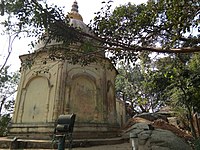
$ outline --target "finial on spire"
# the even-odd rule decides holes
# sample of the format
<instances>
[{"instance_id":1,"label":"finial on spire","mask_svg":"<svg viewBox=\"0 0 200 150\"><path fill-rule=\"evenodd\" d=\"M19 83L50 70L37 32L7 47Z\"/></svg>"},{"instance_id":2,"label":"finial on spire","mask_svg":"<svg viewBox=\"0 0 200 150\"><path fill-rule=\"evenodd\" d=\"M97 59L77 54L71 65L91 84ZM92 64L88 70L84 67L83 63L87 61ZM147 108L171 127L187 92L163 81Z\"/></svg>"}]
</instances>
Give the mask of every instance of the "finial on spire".
<instances>
[{"instance_id":1,"label":"finial on spire","mask_svg":"<svg viewBox=\"0 0 200 150\"><path fill-rule=\"evenodd\" d=\"M71 12L72 11L78 12L78 4L76 0L75 0L72 6Z\"/></svg>"}]
</instances>

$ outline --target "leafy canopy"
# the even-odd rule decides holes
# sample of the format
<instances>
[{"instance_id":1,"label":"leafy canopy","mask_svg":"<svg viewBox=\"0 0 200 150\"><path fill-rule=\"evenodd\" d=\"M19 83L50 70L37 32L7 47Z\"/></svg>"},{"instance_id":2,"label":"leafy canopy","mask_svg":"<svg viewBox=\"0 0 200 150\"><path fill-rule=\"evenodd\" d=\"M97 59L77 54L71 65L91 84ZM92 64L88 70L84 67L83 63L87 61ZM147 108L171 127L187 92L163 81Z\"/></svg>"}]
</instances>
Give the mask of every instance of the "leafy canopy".
<instances>
[{"instance_id":1,"label":"leafy canopy","mask_svg":"<svg viewBox=\"0 0 200 150\"><path fill-rule=\"evenodd\" d=\"M136 64L132 65L133 64L130 65L122 63L119 64L118 71L119 73L116 79L116 97L130 104L133 113L132 115L140 113L149 112L154 112L158 111L161 107L165 106L167 101L169 100L165 93L167 92L167 86L171 84L170 79L166 78L162 70L164 68L159 69L156 63L159 59L159 58L155 60L155 59L150 58L150 53L144 52L139 54L139 60Z\"/></svg>"},{"instance_id":2,"label":"leafy canopy","mask_svg":"<svg viewBox=\"0 0 200 150\"><path fill-rule=\"evenodd\" d=\"M150 51L174 53L179 53L199 51L199 32L198 30L199 26L200 2L197 0L158 0L160 1L149 0L146 4L136 5L129 3L116 8L113 12L110 10L112 1L102 2L106 5L96 15L96 16L89 26L95 34L93 35L82 32L80 29L74 28L69 24L69 18L64 15L61 8L54 6L48 6L44 0L37 1L35 0L2 0L1 7L1 14L10 16L8 18L4 23L5 29L16 33L25 32L29 36L38 36L42 38L42 34L45 30L48 36L47 42L50 42L51 40L62 41L64 49L72 55L72 57L64 57L61 59L81 58L88 55L96 57L101 55L96 55L98 51L109 52L111 60L115 63L120 60L127 60L127 62L133 62L137 59L138 51ZM82 50L75 53L71 52L69 47L72 43L80 43ZM94 51L88 51L88 47ZM87 46L87 50L83 49Z\"/></svg>"},{"instance_id":3,"label":"leafy canopy","mask_svg":"<svg viewBox=\"0 0 200 150\"><path fill-rule=\"evenodd\" d=\"M18 72L14 73L10 73L8 70L9 68L7 65L0 73L0 117L3 114L7 113L11 113L13 111L14 105L14 95L16 92L16 87L18 83L19 79L19 74Z\"/></svg>"}]
</instances>

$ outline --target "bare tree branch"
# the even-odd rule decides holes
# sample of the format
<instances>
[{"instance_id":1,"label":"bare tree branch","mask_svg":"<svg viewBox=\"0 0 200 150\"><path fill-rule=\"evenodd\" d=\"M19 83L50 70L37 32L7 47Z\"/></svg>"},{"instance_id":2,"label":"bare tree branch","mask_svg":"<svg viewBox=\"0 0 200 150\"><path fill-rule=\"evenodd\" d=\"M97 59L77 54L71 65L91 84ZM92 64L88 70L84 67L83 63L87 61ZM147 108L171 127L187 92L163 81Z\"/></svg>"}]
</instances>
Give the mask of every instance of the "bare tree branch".
<instances>
[{"instance_id":1,"label":"bare tree branch","mask_svg":"<svg viewBox=\"0 0 200 150\"><path fill-rule=\"evenodd\" d=\"M3 64L0 69L0 72L2 72L2 71L6 65L9 58L11 54L13 49L12 50L12 45L14 41L18 35L18 33L14 35L13 39L12 40L12 35L9 35L8 48L8 53L6 58Z\"/></svg>"}]
</instances>

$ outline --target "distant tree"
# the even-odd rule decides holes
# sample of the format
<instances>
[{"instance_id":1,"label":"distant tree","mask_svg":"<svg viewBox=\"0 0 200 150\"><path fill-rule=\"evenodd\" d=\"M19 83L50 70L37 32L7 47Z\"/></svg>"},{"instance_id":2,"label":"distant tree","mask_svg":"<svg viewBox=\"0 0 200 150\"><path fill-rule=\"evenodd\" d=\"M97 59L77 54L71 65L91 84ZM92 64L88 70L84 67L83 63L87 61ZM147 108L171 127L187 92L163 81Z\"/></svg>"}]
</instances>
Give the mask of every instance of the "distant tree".
<instances>
[{"instance_id":1,"label":"distant tree","mask_svg":"<svg viewBox=\"0 0 200 150\"><path fill-rule=\"evenodd\" d=\"M165 105L164 93L167 86L169 84L167 79L164 78L157 69L154 68L154 62L155 60L150 59L149 55L150 54L146 52L142 52L139 57L139 61L135 64L129 65L124 63L120 63L119 66L118 70L119 74L116 79L116 93L118 98L121 99L126 102L130 103L131 108L133 114L132 115L145 112L155 112L159 110L159 108Z\"/></svg>"},{"instance_id":2,"label":"distant tree","mask_svg":"<svg viewBox=\"0 0 200 150\"><path fill-rule=\"evenodd\" d=\"M167 79L170 83L166 86L165 93L165 94L167 98L167 104L172 106L175 110L179 112L180 111L182 116L187 115L188 121L189 119L191 129L194 137L196 138L197 136L196 132L194 128L193 115L196 112L200 110L199 98L200 96L200 89L199 82L200 84L199 59L200 57L198 53L193 53L195 54L183 54L171 55L167 57L161 58L156 62L157 64L158 71L164 75L163 77Z\"/></svg>"},{"instance_id":3,"label":"distant tree","mask_svg":"<svg viewBox=\"0 0 200 150\"><path fill-rule=\"evenodd\" d=\"M11 120L11 118L10 114L5 114L1 116L0 117L0 138L2 136L6 136L7 134L8 128L7 127L8 125Z\"/></svg>"},{"instance_id":4,"label":"distant tree","mask_svg":"<svg viewBox=\"0 0 200 150\"><path fill-rule=\"evenodd\" d=\"M117 97L125 101L130 103L133 113L133 114L152 111L156 111L163 106L168 105L176 111L180 116L183 120L189 120L185 124L190 124L190 128L194 137L197 138L197 134L194 127L193 114L196 112L200 112L200 101L199 103L200 93L200 55L199 53L189 54L175 54L167 55L160 57L156 59L151 59L148 57L148 53L142 53L138 62L134 65L120 64L118 69L119 73L117 77L116 83L116 87Z\"/></svg>"},{"instance_id":5,"label":"distant tree","mask_svg":"<svg viewBox=\"0 0 200 150\"><path fill-rule=\"evenodd\" d=\"M17 73L9 73L8 70L9 67L8 66L4 68L4 71L3 69L1 73L0 71L0 115L1 115L6 112L11 112L13 111L14 103L14 95L16 92L16 87L18 83L19 79L19 74Z\"/></svg>"},{"instance_id":6,"label":"distant tree","mask_svg":"<svg viewBox=\"0 0 200 150\"><path fill-rule=\"evenodd\" d=\"M7 132L7 126L9 122L11 119L11 115L13 111L14 107L14 95L16 92L17 85L19 80L19 73L9 73L8 69L10 68L7 66L3 68L0 73L0 136L5 136Z\"/></svg>"}]
</instances>

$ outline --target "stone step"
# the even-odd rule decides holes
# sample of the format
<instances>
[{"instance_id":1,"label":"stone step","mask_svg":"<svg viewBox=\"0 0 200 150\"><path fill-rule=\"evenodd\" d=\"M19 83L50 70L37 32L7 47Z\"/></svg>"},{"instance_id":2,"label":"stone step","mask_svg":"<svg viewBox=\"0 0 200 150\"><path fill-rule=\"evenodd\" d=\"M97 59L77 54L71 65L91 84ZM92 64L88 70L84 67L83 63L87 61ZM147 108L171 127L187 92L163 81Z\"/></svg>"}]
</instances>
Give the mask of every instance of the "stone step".
<instances>
[{"instance_id":1,"label":"stone step","mask_svg":"<svg viewBox=\"0 0 200 150\"><path fill-rule=\"evenodd\" d=\"M16 149L53 149L57 148L57 143L50 140L37 140L19 139L15 138L13 139L9 139L5 137L1 137L0 140L0 149L9 149L7 148ZM124 139L120 137L116 138L100 139L87 139L73 140L72 147L88 147L102 145L107 145L120 144L128 141L128 139ZM69 143L66 139L66 142L65 147L67 148L69 144Z\"/></svg>"}]
</instances>

